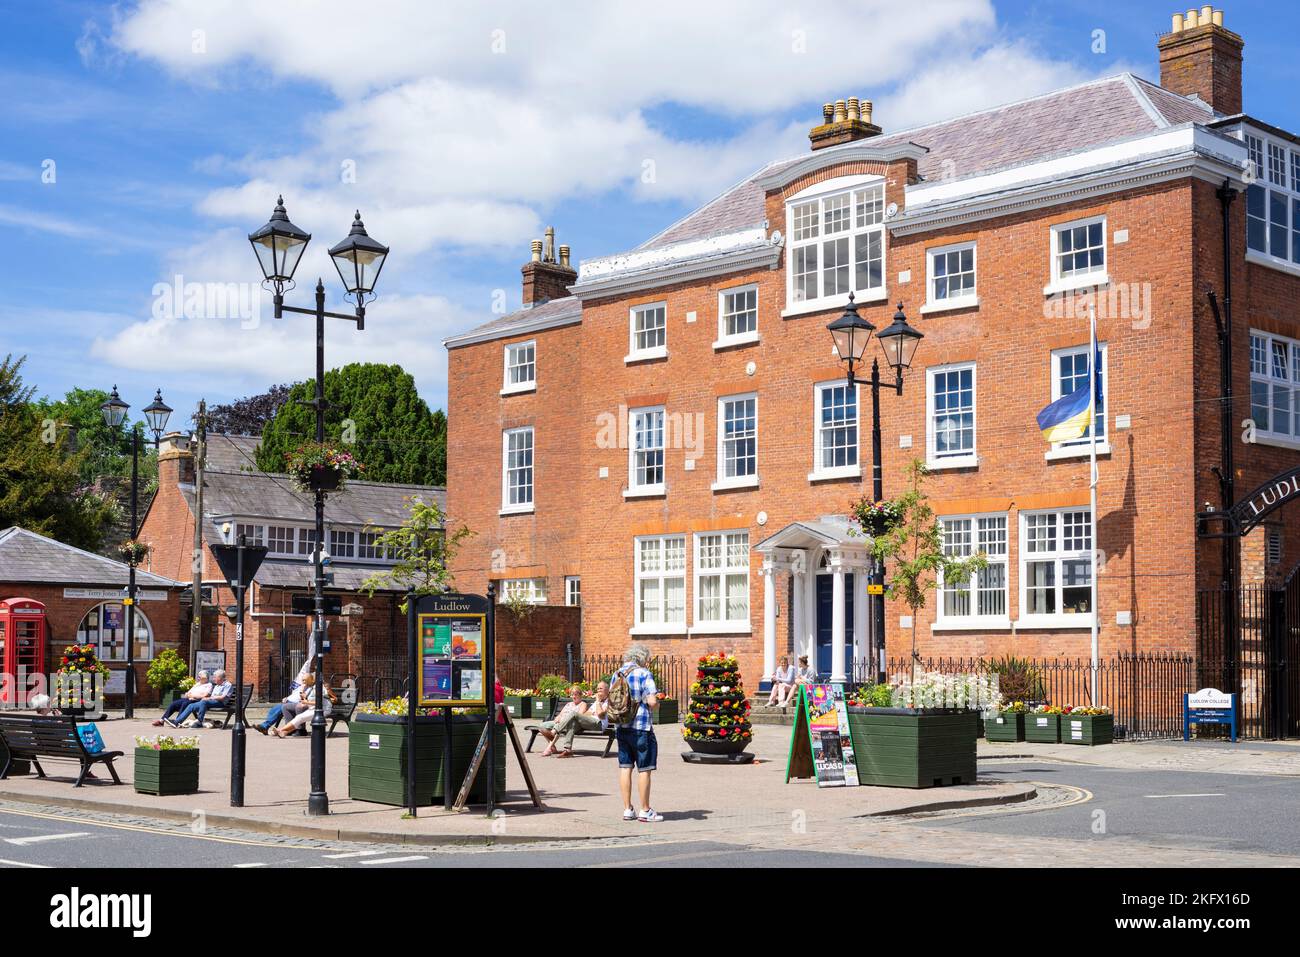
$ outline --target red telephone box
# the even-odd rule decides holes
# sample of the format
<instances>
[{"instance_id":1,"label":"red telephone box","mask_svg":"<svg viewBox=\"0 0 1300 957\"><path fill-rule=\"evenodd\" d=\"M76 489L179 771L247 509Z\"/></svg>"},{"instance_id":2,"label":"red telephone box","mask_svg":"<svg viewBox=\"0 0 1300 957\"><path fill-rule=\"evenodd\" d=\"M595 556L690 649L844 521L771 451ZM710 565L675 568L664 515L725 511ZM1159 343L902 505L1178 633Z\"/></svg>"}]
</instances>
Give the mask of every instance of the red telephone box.
<instances>
[{"instance_id":1,"label":"red telephone box","mask_svg":"<svg viewBox=\"0 0 1300 957\"><path fill-rule=\"evenodd\" d=\"M46 610L42 602L29 598L15 597L0 600L0 672L6 677L0 680L0 702L10 706L25 707L28 702L30 676L45 673L47 635Z\"/></svg>"}]
</instances>

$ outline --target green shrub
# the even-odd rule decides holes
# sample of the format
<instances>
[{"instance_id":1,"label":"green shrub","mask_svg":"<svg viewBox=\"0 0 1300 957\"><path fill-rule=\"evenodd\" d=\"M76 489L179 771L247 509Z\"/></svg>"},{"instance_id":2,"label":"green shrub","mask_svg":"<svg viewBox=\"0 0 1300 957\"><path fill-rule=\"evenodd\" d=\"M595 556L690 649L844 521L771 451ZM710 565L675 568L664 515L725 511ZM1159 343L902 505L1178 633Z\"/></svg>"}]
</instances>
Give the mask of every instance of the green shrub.
<instances>
[{"instance_id":1,"label":"green shrub","mask_svg":"<svg viewBox=\"0 0 1300 957\"><path fill-rule=\"evenodd\" d=\"M572 685L564 676L556 674L548 674L541 677L537 683L537 690L540 696L561 697L567 696L569 689Z\"/></svg>"},{"instance_id":2,"label":"green shrub","mask_svg":"<svg viewBox=\"0 0 1300 957\"><path fill-rule=\"evenodd\" d=\"M998 691L1004 701L1034 701L1043 700L1046 696L1045 687L1041 673L1028 660L1011 656L1005 656L992 662L989 670L998 676Z\"/></svg>"},{"instance_id":3,"label":"green shrub","mask_svg":"<svg viewBox=\"0 0 1300 957\"><path fill-rule=\"evenodd\" d=\"M154 659L147 670L146 682L149 686L161 692L175 690L188 675L188 666L175 650L170 648L162 650Z\"/></svg>"}]
</instances>

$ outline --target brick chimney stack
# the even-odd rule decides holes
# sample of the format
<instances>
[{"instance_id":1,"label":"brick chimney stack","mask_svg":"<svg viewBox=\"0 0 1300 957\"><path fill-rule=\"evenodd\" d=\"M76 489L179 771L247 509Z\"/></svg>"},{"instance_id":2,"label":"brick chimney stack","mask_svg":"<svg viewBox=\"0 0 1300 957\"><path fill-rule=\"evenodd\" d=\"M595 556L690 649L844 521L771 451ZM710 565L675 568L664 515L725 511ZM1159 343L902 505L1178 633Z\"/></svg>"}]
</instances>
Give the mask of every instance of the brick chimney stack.
<instances>
[{"instance_id":1,"label":"brick chimney stack","mask_svg":"<svg viewBox=\"0 0 1300 957\"><path fill-rule=\"evenodd\" d=\"M823 123L812 128L808 134L812 150L816 150L879 135L882 129L872 123L872 103L869 99L860 101L856 96L823 105Z\"/></svg>"},{"instance_id":2,"label":"brick chimney stack","mask_svg":"<svg viewBox=\"0 0 1300 957\"><path fill-rule=\"evenodd\" d=\"M162 436L159 443L158 460L158 479L160 487L173 486L180 484L193 484L195 478L193 453L190 447L189 436L180 432L171 432Z\"/></svg>"},{"instance_id":3,"label":"brick chimney stack","mask_svg":"<svg viewBox=\"0 0 1300 957\"><path fill-rule=\"evenodd\" d=\"M564 298L569 295L567 287L577 281L577 272L570 266L570 246L560 245L558 262L556 256L554 227L547 226L544 240L534 240L531 244L531 260L522 267L523 283L522 299L525 306L538 305L554 299Z\"/></svg>"},{"instance_id":4,"label":"brick chimney stack","mask_svg":"<svg viewBox=\"0 0 1300 957\"><path fill-rule=\"evenodd\" d=\"M1223 11L1206 6L1173 15L1171 32L1161 37L1158 42L1162 88L1181 95L1196 95L1218 112L1231 115L1242 111L1242 82L1243 38L1223 27Z\"/></svg>"}]
</instances>

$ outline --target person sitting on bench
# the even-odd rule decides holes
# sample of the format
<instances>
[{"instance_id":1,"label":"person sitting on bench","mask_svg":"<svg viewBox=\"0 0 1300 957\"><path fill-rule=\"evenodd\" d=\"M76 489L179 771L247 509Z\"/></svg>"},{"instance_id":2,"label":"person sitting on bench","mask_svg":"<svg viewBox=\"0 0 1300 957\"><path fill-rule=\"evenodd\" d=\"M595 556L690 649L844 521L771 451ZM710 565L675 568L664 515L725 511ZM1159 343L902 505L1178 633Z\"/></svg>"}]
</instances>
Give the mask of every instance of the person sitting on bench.
<instances>
[{"instance_id":1,"label":"person sitting on bench","mask_svg":"<svg viewBox=\"0 0 1300 957\"><path fill-rule=\"evenodd\" d=\"M62 713L53 707L49 695L45 694L38 694L33 696L29 700L29 705L39 716L57 716Z\"/></svg>"},{"instance_id":2,"label":"person sitting on bench","mask_svg":"<svg viewBox=\"0 0 1300 957\"><path fill-rule=\"evenodd\" d=\"M296 735L310 724L315 716L317 696L317 689L312 686L304 689L306 707L283 726L271 732L281 738ZM322 684L324 707L324 715L327 719L332 711L332 704L336 700L336 696L327 682Z\"/></svg>"},{"instance_id":3,"label":"person sitting on bench","mask_svg":"<svg viewBox=\"0 0 1300 957\"><path fill-rule=\"evenodd\" d=\"M217 670L213 675L213 680L209 693L205 696L191 702L174 721L174 726L179 728L192 718L197 720L194 727L203 727L208 709L215 706L225 706L231 697L233 690L232 684L228 681L224 670Z\"/></svg>"},{"instance_id":4,"label":"person sitting on bench","mask_svg":"<svg viewBox=\"0 0 1300 957\"><path fill-rule=\"evenodd\" d=\"M583 691L575 684L569 689L570 699L553 719L542 723L540 733L549 741L541 756L556 754L561 757L571 757L573 738L579 728L578 718L587 712L588 704L583 699Z\"/></svg>"},{"instance_id":5,"label":"person sitting on bench","mask_svg":"<svg viewBox=\"0 0 1300 957\"><path fill-rule=\"evenodd\" d=\"M178 724L170 719L191 704L206 697L213 689L207 672L202 670L198 672L196 683L180 697L176 698L167 708L159 719L152 722L153 727L161 727L165 724Z\"/></svg>"},{"instance_id":6,"label":"person sitting on bench","mask_svg":"<svg viewBox=\"0 0 1300 957\"><path fill-rule=\"evenodd\" d=\"M299 711L305 708L304 696L315 681L315 676L311 674L305 674L289 694L281 702L270 709L266 718L262 723L255 726L259 733L266 735L270 732L277 722L282 719L287 722L291 721L298 715Z\"/></svg>"}]
</instances>

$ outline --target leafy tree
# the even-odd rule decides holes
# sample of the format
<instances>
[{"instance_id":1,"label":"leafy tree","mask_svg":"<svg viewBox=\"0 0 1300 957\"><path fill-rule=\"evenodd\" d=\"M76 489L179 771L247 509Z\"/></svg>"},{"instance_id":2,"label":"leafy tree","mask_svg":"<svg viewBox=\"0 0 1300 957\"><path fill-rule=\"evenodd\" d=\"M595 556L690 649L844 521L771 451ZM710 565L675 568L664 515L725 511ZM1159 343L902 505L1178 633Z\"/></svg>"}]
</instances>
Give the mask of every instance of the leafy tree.
<instances>
[{"instance_id":1,"label":"leafy tree","mask_svg":"<svg viewBox=\"0 0 1300 957\"><path fill-rule=\"evenodd\" d=\"M446 417L441 411L432 412L417 392L413 377L397 365L357 363L325 372L324 391L328 406L325 419L327 441L345 444L366 468L362 478L371 481L428 485L445 485L446 467ZM314 410L309 404L314 395L314 382L296 383L272 420L264 426L256 464L264 471L284 471L286 455L315 437Z\"/></svg>"},{"instance_id":2,"label":"leafy tree","mask_svg":"<svg viewBox=\"0 0 1300 957\"><path fill-rule=\"evenodd\" d=\"M392 568L367 576L360 588L370 597L380 588L395 588L420 596L444 593L451 588L454 581L448 567L461 543L473 533L463 526L450 534L445 530L445 516L436 502L427 502L418 495L408 498L410 504L408 517L399 528L383 531L374 543L394 560ZM399 607L406 612L405 602Z\"/></svg>"},{"instance_id":3,"label":"leafy tree","mask_svg":"<svg viewBox=\"0 0 1300 957\"><path fill-rule=\"evenodd\" d=\"M106 477L129 479L131 470L130 451L130 422L117 430L111 429L104 421L101 406L110 396L103 390L74 387L60 400L45 398L36 403L37 416L54 423L60 437L71 448L84 453L80 471L82 482L89 484ZM143 500L156 488L157 462L152 450L152 435L141 420L136 420L141 432L141 451L138 468Z\"/></svg>"},{"instance_id":4,"label":"leafy tree","mask_svg":"<svg viewBox=\"0 0 1300 957\"><path fill-rule=\"evenodd\" d=\"M289 397L291 387L287 384L275 384L263 393L238 399L230 403L214 405L208 409L208 428L209 432L241 435L260 435L267 424L272 421Z\"/></svg>"},{"instance_id":5,"label":"leafy tree","mask_svg":"<svg viewBox=\"0 0 1300 957\"><path fill-rule=\"evenodd\" d=\"M41 414L41 405L32 401L34 389L23 384L21 368L25 360L8 355L0 363L0 528L17 525L91 551L100 548L107 527L118 517L115 502L87 488L82 477L90 449L70 449L55 419Z\"/></svg>"}]
</instances>

